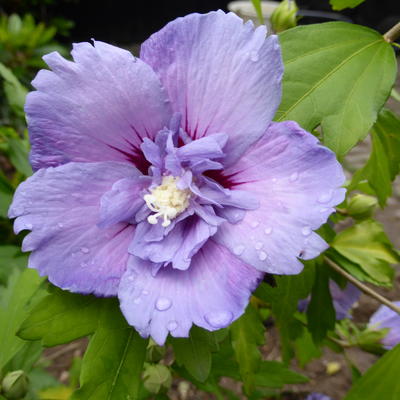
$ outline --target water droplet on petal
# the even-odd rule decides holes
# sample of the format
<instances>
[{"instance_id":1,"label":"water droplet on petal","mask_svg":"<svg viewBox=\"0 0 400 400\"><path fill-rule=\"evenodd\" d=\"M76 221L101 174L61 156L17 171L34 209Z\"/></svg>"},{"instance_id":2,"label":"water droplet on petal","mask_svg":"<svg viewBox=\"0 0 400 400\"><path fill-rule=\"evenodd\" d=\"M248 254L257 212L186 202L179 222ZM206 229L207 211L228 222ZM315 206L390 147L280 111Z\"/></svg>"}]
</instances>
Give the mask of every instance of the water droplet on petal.
<instances>
[{"instance_id":1,"label":"water droplet on petal","mask_svg":"<svg viewBox=\"0 0 400 400\"><path fill-rule=\"evenodd\" d=\"M273 178L272 181L274 183L278 182L277 181L277 178Z\"/></svg>"},{"instance_id":2,"label":"water droplet on petal","mask_svg":"<svg viewBox=\"0 0 400 400\"><path fill-rule=\"evenodd\" d=\"M261 242L257 242L255 245L256 250L260 250L263 246L263 243Z\"/></svg>"},{"instance_id":3,"label":"water droplet on petal","mask_svg":"<svg viewBox=\"0 0 400 400\"><path fill-rule=\"evenodd\" d=\"M85 247L81 247L80 249L82 253L86 254L89 253L90 249L89 251L89 248Z\"/></svg>"},{"instance_id":4,"label":"water droplet on petal","mask_svg":"<svg viewBox=\"0 0 400 400\"><path fill-rule=\"evenodd\" d=\"M250 53L250 57L251 61L256 62L259 60L259 56L258 52L254 50L255 51L251 51Z\"/></svg>"},{"instance_id":5,"label":"water droplet on petal","mask_svg":"<svg viewBox=\"0 0 400 400\"><path fill-rule=\"evenodd\" d=\"M83 262L80 264L82 268L85 268L89 265L85 262Z\"/></svg>"},{"instance_id":6,"label":"water droplet on petal","mask_svg":"<svg viewBox=\"0 0 400 400\"><path fill-rule=\"evenodd\" d=\"M305 236L309 236L312 232L311 228L308 226L306 226L302 228L302 234Z\"/></svg>"},{"instance_id":7,"label":"water droplet on petal","mask_svg":"<svg viewBox=\"0 0 400 400\"><path fill-rule=\"evenodd\" d=\"M318 200L319 203L326 203L328 202L332 199L333 195L333 191L331 190L327 192L320 195L317 200Z\"/></svg>"},{"instance_id":8,"label":"water droplet on petal","mask_svg":"<svg viewBox=\"0 0 400 400\"><path fill-rule=\"evenodd\" d=\"M170 332L171 331L175 330L178 326L178 323L175 321L170 321L169 323L168 321L167 328Z\"/></svg>"},{"instance_id":9,"label":"water droplet on petal","mask_svg":"<svg viewBox=\"0 0 400 400\"><path fill-rule=\"evenodd\" d=\"M233 314L229 311L221 311L219 312L212 312L205 315L205 319L212 327L217 328L223 328L230 324L233 318Z\"/></svg>"},{"instance_id":10,"label":"water droplet on petal","mask_svg":"<svg viewBox=\"0 0 400 400\"><path fill-rule=\"evenodd\" d=\"M25 226L26 229L31 230L32 230L33 226L31 223L27 223Z\"/></svg>"},{"instance_id":11,"label":"water droplet on petal","mask_svg":"<svg viewBox=\"0 0 400 400\"><path fill-rule=\"evenodd\" d=\"M237 246L233 249L234 254L239 256L240 255L244 252L245 248L245 246L241 245Z\"/></svg>"},{"instance_id":12,"label":"water droplet on petal","mask_svg":"<svg viewBox=\"0 0 400 400\"><path fill-rule=\"evenodd\" d=\"M142 298L138 297L134 299L133 302L134 304L138 304L141 303L141 299Z\"/></svg>"},{"instance_id":13,"label":"water droplet on petal","mask_svg":"<svg viewBox=\"0 0 400 400\"><path fill-rule=\"evenodd\" d=\"M267 256L267 254L265 252L261 251L260 253L259 251L258 257L260 261L262 261L266 260Z\"/></svg>"},{"instance_id":14,"label":"water droplet on petal","mask_svg":"<svg viewBox=\"0 0 400 400\"><path fill-rule=\"evenodd\" d=\"M65 226L60 222L57 224L59 228L63 228Z\"/></svg>"},{"instance_id":15,"label":"water droplet on petal","mask_svg":"<svg viewBox=\"0 0 400 400\"><path fill-rule=\"evenodd\" d=\"M254 228L256 228L259 224L259 222L258 221L254 221L251 223L251 227Z\"/></svg>"},{"instance_id":16,"label":"water droplet on petal","mask_svg":"<svg viewBox=\"0 0 400 400\"><path fill-rule=\"evenodd\" d=\"M297 172L295 172L291 174L289 180L292 182L296 181L298 179L299 175Z\"/></svg>"},{"instance_id":17,"label":"water droplet on petal","mask_svg":"<svg viewBox=\"0 0 400 400\"><path fill-rule=\"evenodd\" d=\"M264 231L265 234L267 235L271 234L273 229L271 228L273 227L266 227Z\"/></svg>"},{"instance_id":18,"label":"water droplet on petal","mask_svg":"<svg viewBox=\"0 0 400 400\"><path fill-rule=\"evenodd\" d=\"M146 296L147 295L150 293L146 290L144 290L143 289L142 294Z\"/></svg>"},{"instance_id":19,"label":"water droplet on petal","mask_svg":"<svg viewBox=\"0 0 400 400\"><path fill-rule=\"evenodd\" d=\"M160 297L156 302L156 309L160 311L165 311L169 309L172 305L172 303L170 299L162 297Z\"/></svg>"}]
</instances>

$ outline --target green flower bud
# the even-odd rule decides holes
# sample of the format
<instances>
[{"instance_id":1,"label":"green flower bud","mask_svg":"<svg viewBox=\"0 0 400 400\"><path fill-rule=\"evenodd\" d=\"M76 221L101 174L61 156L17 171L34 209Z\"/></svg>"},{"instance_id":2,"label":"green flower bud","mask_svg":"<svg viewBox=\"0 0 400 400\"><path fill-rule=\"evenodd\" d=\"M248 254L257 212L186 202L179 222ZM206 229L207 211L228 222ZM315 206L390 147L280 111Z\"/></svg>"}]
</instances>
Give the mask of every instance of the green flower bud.
<instances>
[{"instance_id":1,"label":"green flower bud","mask_svg":"<svg viewBox=\"0 0 400 400\"><path fill-rule=\"evenodd\" d=\"M5 376L2 382L2 392L6 399L11 400L15 400L22 399L26 394L28 390L29 385L29 381L27 376L23 370L17 370L9 373Z\"/></svg>"},{"instance_id":2,"label":"green flower bud","mask_svg":"<svg viewBox=\"0 0 400 400\"><path fill-rule=\"evenodd\" d=\"M378 203L376 198L372 196L362 194L358 194L350 199L347 209L349 215L356 219L364 219L368 218L372 216Z\"/></svg>"},{"instance_id":3,"label":"green flower bud","mask_svg":"<svg viewBox=\"0 0 400 400\"><path fill-rule=\"evenodd\" d=\"M283 0L277 8L275 9L270 18L270 22L273 30L278 33L293 27L297 26L297 16L298 8L296 2L293 0Z\"/></svg>"}]
</instances>

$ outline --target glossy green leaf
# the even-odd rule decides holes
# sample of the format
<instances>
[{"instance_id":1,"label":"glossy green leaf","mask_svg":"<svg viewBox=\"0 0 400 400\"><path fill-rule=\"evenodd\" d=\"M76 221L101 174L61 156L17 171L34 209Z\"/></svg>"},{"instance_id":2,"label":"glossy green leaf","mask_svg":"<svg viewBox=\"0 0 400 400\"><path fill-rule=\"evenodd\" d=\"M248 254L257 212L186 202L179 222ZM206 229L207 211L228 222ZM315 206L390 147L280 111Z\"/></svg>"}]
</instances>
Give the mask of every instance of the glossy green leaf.
<instances>
[{"instance_id":1,"label":"glossy green leaf","mask_svg":"<svg viewBox=\"0 0 400 400\"><path fill-rule=\"evenodd\" d=\"M390 44L377 32L365 27L341 22L332 22L295 27L280 34L285 69L283 84L283 98L276 117L278 121L295 120L305 129L311 131L321 124L324 143L340 156L346 154L357 142L365 137L375 121L379 112L389 95L396 76L397 70L394 52Z\"/></svg>"},{"instance_id":2,"label":"glossy green leaf","mask_svg":"<svg viewBox=\"0 0 400 400\"><path fill-rule=\"evenodd\" d=\"M394 264L400 261L398 253L394 250L391 243L379 223L372 220L366 220L342 231L335 238L330 246L351 262L356 264L377 282L381 282L388 285L392 282L394 271L390 264Z\"/></svg>"},{"instance_id":3,"label":"glossy green leaf","mask_svg":"<svg viewBox=\"0 0 400 400\"><path fill-rule=\"evenodd\" d=\"M377 121L372 130L372 151L366 165L354 174L349 190L354 189L359 182L365 179L373 189L377 196L382 207L386 204L386 199L392 195L392 183L396 177L400 170L400 120L391 110L383 109L380 114Z\"/></svg>"},{"instance_id":4,"label":"glossy green leaf","mask_svg":"<svg viewBox=\"0 0 400 400\"><path fill-rule=\"evenodd\" d=\"M142 370L146 352L147 340L141 338L135 330L127 324L119 309L118 302L114 299L103 299L103 308L100 314L99 324L91 340L83 359L80 381L81 387L72 395L71 400L114 400L129 399L134 400L138 398Z\"/></svg>"},{"instance_id":5,"label":"glossy green leaf","mask_svg":"<svg viewBox=\"0 0 400 400\"><path fill-rule=\"evenodd\" d=\"M22 272L15 270L9 280L7 288L0 291L0 369L16 354L22 349L25 342L16 336L17 329L21 323L26 317L29 310L27 306L32 297L39 289L44 279L38 276L37 271L30 269L26 269Z\"/></svg>"},{"instance_id":6,"label":"glossy green leaf","mask_svg":"<svg viewBox=\"0 0 400 400\"><path fill-rule=\"evenodd\" d=\"M22 254L19 247L11 245L4 245L0 247L0 285L6 285L9 278L14 270L18 269L20 270L27 265L28 258L26 254Z\"/></svg>"},{"instance_id":7,"label":"glossy green leaf","mask_svg":"<svg viewBox=\"0 0 400 400\"><path fill-rule=\"evenodd\" d=\"M338 11L342 10L346 8L353 8L359 5L365 1L366 0L330 0L330 4L331 4L333 10Z\"/></svg>"},{"instance_id":8,"label":"glossy green leaf","mask_svg":"<svg viewBox=\"0 0 400 400\"><path fill-rule=\"evenodd\" d=\"M11 107L18 115L23 116L24 114L24 110L25 98L28 90L24 87L22 85L14 75L11 70L6 67L0 62L0 76L4 81L4 90L8 101Z\"/></svg>"},{"instance_id":9,"label":"glossy green leaf","mask_svg":"<svg viewBox=\"0 0 400 400\"><path fill-rule=\"evenodd\" d=\"M256 309L250 304L243 315L231 325L230 330L231 331L232 345L244 385L245 392L248 394L254 389L254 375L258 370L261 360L261 355L258 347L264 343L264 333L265 329L258 313Z\"/></svg>"},{"instance_id":10,"label":"glossy green leaf","mask_svg":"<svg viewBox=\"0 0 400 400\"><path fill-rule=\"evenodd\" d=\"M41 340L44 346L53 346L66 343L88 335L94 332L98 326L99 312L103 305L103 301L93 296L85 296L64 291L58 289L54 289L54 293L47 295L32 311L22 324L17 335L26 340Z\"/></svg>"},{"instance_id":11,"label":"glossy green leaf","mask_svg":"<svg viewBox=\"0 0 400 400\"><path fill-rule=\"evenodd\" d=\"M308 328L315 343L320 344L325 337L328 331L334 329L336 317L329 288L329 282L328 267L322 263L318 263L316 270L316 277L312 291L310 303L307 308L307 314Z\"/></svg>"},{"instance_id":12,"label":"glossy green leaf","mask_svg":"<svg viewBox=\"0 0 400 400\"><path fill-rule=\"evenodd\" d=\"M360 378L356 382L344 398L344 400L375 400L379 399L386 400L398 400L400 397L400 382L398 376L400 368L400 345L398 345L388 352L379 360Z\"/></svg>"},{"instance_id":13,"label":"glossy green leaf","mask_svg":"<svg viewBox=\"0 0 400 400\"><path fill-rule=\"evenodd\" d=\"M171 338L171 341L176 359L179 365L183 365L192 376L200 382L204 382L210 374L211 368L211 352L213 344L210 341L210 337L209 332L195 326L193 326L190 332L189 338Z\"/></svg>"}]
</instances>

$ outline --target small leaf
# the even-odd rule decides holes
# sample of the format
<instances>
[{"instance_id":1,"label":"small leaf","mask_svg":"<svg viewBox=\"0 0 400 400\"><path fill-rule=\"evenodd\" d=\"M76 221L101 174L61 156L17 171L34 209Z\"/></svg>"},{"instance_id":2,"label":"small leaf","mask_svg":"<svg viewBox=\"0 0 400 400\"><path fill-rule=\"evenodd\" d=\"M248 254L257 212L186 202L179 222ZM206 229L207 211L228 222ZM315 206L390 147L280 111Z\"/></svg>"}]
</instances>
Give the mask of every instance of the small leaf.
<instances>
[{"instance_id":1,"label":"small leaf","mask_svg":"<svg viewBox=\"0 0 400 400\"><path fill-rule=\"evenodd\" d=\"M393 248L381 225L377 222L372 220L366 220L342 231L335 238L330 246L351 262L356 264L376 281L389 285L393 279L394 273L393 268L388 264L393 264L399 262L400 258L398 254Z\"/></svg>"},{"instance_id":2,"label":"small leaf","mask_svg":"<svg viewBox=\"0 0 400 400\"><path fill-rule=\"evenodd\" d=\"M106 400L137 399L141 380L141 375L146 352L147 341L139 336L134 329L127 324L119 309L116 299L103 299L103 308L100 314L99 324L91 340L83 359L82 370L80 379L81 387L72 395L71 400Z\"/></svg>"},{"instance_id":3,"label":"small leaf","mask_svg":"<svg viewBox=\"0 0 400 400\"><path fill-rule=\"evenodd\" d=\"M18 335L25 340L41 340L44 346L53 346L70 342L74 340L88 335L96 330L98 323L99 313L104 301L93 296L85 296L64 291L58 289L54 289L54 293L48 295L33 309L28 317L23 323L18 331Z\"/></svg>"},{"instance_id":4,"label":"small leaf","mask_svg":"<svg viewBox=\"0 0 400 400\"><path fill-rule=\"evenodd\" d=\"M389 95L397 73L396 59L391 45L384 40L381 34L368 28L343 22L331 22L297 27L279 34L285 69L283 83L283 98L276 116L277 121L295 120L306 130L311 131L320 125L322 128L324 144L341 156L345 154L360 140L365 138L375 121L379 112Z\"/></svg>"},{"instance_id":5,"label":"small leaf","mask_svg":"<svg viewBox=\"0 0 400 400\"><path fill-rule=\"evenodd\" d=\"M338 11L342 10L346 8L354 8L365 1L366 0L330 0L330 4L331 4L333 10Z\"/></svg>"},{"instance_id":6,"label":"small leaf","mask_svg":"<svg viewBox=\"0 0 400 400\"><path fill-rule=\"evenodd\" d=\"M362 377L358 379L343 400L375 400L379 399L390 400L396 400L400 398L400 386L398 377L398 373L400 369L400 345L398 345L389 351L365 373Z\"/></svg>"},{"instance_id":7,"label":"small leaf","mask_svg":"<svg viewBox=\"0 0 400 400\"><path fill-rule=\"evenodd\" d=\"M336 315L335 310L333 306L332 299L329 288L329 282L328 267L324 264L318 264L316 270L316 277L312 292L311 299L307 309L307 315L308 327L314 341L317 344L321 343L324 338L325 338L328 331L333 329L335 325Z\"/></svg>"},{"instance_id":8,"label":"small leaf","mask_svg":"<svg viewBox=\"0 0 400 400\"><path fill-rule=\"evenodd\" d=\"M360 181L367 180L370 186L377 195L381 207L385 206L387 198L391 196L392 192L392 183L399 172L400 168L400 119L389 110L385 109L381 111L377 121L372 130L372 151L368 160L364 167L357 171L354 175L348 190L353 190Z\"/></svg>"},{"instance_id":9,"label":"small leaf","mask_svg":"<svg viewBox=\"0 0 400 400\"><path fill-rule=\"evenodd\" d=\"M178 364L183 365L192 376L200 382L204 382L210 374L211 366L211 351L212 345L210 342L210 337L208 332L196 326L193 326L190 332L189 338L171 338L171 341Z\"/></svg>"},{"instance_id":10,"label":"small leaf","mask_svg":"<svg viewBox=\"0 0 400 400\"><path fill-rule=\"evenodd\" d=\"M232 324L230 328L232 340L232 345L235 353L235 357L239 366L240 373L244 384L245 393L250 394L254 388L253 378L259 367L261 360L261 355L258 347L264 343L264 332L265 330L257 310L250 304L247 308L245 313L237 320Z\"/></svg>"}]
</instances>

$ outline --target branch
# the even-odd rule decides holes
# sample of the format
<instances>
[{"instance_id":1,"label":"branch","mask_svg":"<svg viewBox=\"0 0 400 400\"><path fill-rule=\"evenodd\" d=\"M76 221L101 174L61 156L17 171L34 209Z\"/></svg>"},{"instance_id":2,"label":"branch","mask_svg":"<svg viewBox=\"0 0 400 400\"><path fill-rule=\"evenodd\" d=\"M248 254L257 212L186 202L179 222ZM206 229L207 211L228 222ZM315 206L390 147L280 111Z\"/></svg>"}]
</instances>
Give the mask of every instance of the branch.
<instances>
[{"instance_id":1,"label":"branch","mask_svg":"<svg viewBox=\"0 0 400 400\"><path fill-rule=\"evenodd\" d=\"M337 264L333 261L327 257L325 257L326 263L333 269L340 274L366 294L370 296L382 304L388 307L400 315L400 307L397 306L384 297L379 294L369 287L359 281L343 269Z\"/></svg>"},{"instance_id":2,"label":"branch","mask_svg":"<svg viewBox=\"0 0 400 400\"><path fill-rule=\"evenodd\" d=\"M400 22L399 22L383 35L384 38L387 42L392 43L397 39L400 37Z\"/></svg>"}]
</instances>

